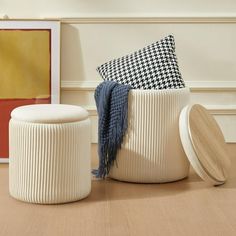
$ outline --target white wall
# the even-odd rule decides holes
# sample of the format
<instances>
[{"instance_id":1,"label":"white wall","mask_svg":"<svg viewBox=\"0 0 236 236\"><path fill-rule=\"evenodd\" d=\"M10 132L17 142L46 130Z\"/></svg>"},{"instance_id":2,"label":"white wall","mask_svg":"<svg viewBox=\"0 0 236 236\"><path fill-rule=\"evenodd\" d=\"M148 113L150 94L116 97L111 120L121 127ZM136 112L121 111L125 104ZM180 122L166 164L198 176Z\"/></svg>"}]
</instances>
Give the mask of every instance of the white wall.
<instances>
[{"instance_id":1,"label":"white wall","mask_svg":"<svg viewBox=\"0 0 236 236\"><path fill-rule=\"evenodd\" d=\"M62 32L61 75L62 85L61 102L85 106L90 112L93 123L93 141L96 141L97 121L95 106L93 97L94 89L101 79L95 70L98 65L116 57L129 53L157 40L170 33L174 35L176 40L176 50L182 75L192 91L192 102L200 103L207 106L216 118L223 130L227 142L236 142L236 62L235 58L236 52L236 0L197 0L193 1L185 0L174 1L162 0L148 0L144 1L136 0L102 0L96 1L92 0L34 1L21 0L23 1L1 0L0 5L0 15L6 14L11 18L39 18L43 17L56 18L66 17L74 19L62 19Z\"/></svg>"},{"instance_id":2,"label":"white wall","mask_svg":"<svg viewBox=\"0 0 236 236\"><path fill-rule=\"evenodd\" d=\"M66 20L62 25L62 102L82 105L91 111L91 117L94 122L93 137L93 141L96 141L96 120L95 105L93 97L94 89L101 80L96 70L97 66L113 58L119 57L138 49L161 38L170 33L174 35L176 40L176 50L180 67L183 77L192 90L191 98L193 103L199 103L207 106L215 116L223 130L227 142L236 142L236 62L235 58L236 48L236 23L225 23L219 22L222 18L217 18L216 22L210 24L206 18L205 23L196 23L191 17L186 20L190 22L180 23L176 21L179 19L174 19L172 23L139 23L144 18L138 18L138 22L131 23L129 18L122 18L122 24L120 18L110 18L100 23L101 18L93 19L94 23L89 23L89 19L81 20L82 19Z\"/></svg>"},{"instance_id":3,"label":"white wall","mask_svg":"<svg viewBox=\"0 0 236 236\"><path fill-rule=\"evenodd\" d=\"M47 16L66 17L76 17L82 15L107 15L111 16L118 15L163 15L165 16L178 15L236 15L236 0L179 0L114 0L40 0L36 1L28 0L0 0L0 14L7 14L12 17L43 17Z\"/></svg>"},{"instance_id":4,"label":"white wall","mask_svg":"<svg viewBox=\"0 0 236 236\"><path fill-rule=\"evenodd\" d=\"M122 24L78 24L62 24L62 75L63 79L76 81L77 80L84 81L97 80L101 79L96 71L97 66L109 60L125 55L156 41L169 34L174 34L176 42L176 50L179 61L179 65L185 80L196 81L235 81L236 77L236 67L235 58L236 48L235 44L236 40L236 24L182 24L184 23L176 24L132 24L128 23Z\"/></svg>"}]
</instances>

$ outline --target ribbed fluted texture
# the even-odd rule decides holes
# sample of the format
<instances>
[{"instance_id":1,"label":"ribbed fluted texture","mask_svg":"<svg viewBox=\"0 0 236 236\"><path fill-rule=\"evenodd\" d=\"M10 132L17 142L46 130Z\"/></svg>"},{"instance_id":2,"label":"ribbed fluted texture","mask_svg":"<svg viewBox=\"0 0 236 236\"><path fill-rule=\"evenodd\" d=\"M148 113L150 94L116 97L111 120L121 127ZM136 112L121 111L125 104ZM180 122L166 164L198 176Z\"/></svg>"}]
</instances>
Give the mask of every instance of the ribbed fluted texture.
<instances>
[{"instance_id":1,"label":"ribbed fluted texture","mask_svg":"<svg viewBox=\"0 0 236 236\"><path fill-rule=\"evenodd\" d=\"M189 163L182 147L179 134L178 122L180 112L189 102L189 91L188 87L183 89L157 90L131 90L129 94L129 109L128 113L129 127L120 151L117 156L117 162L112 168L110 172L110 177L124 181L144 183L156 183L176 181L187 176L189 171Z\"/></svg>"},{"instance_id":2,"label":"ribbed fluted texture","mask_svg":"<svg viewBox=\"0 0 236 236\"><path fill-rule=\"evenodd\" d=\"M48 204L62 203L79 200L85 197L90 193L91 187L90 160L90 119L78 122L58 124L41 124L21 122L11 119L9 131L10 138L9 142L10 150L9 183L10 194L14 197L21 200L29 202Z\"/></svg>"}]
</instances>

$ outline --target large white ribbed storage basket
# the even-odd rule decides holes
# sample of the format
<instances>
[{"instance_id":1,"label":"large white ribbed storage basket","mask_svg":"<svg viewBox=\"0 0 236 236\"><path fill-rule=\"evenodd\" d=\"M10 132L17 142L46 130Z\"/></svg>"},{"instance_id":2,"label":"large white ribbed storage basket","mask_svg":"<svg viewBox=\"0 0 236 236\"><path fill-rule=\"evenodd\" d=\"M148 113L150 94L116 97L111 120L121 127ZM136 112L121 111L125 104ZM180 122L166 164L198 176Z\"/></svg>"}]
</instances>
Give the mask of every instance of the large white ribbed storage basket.
<instances>
[{"instance_id":1,"label":"large white ribbed storage basket","mask_svg":"<svg viewBox=\"0 0 236 236\"><path fill-rule=\"evenodd\" d=\"M109 176L112 178L123 181L143 183L158 183L175 181L187 177L189 170L189 163L183 150L180 139L178 125L179 115L183 107L189 103L189 95L190 93L188 88L184 88L182 89L152 90L131 90L129 94L128 103L128 118L129 126L123 142L121 150L119 150L117 157L117 161L111 169Z\"/></svg>"},{"instance_id":2,"label":"large white ribbed storage basket","mask_svg":"<svg viewBox=\"0 0 236 236\"><path fill-rule=\"evenodd\" d=\"M52 204L69 202L78 200L84 198L90 193L91 187L90 160L90 122L87 111L80 107L68 105L31 105L17 108L12 112L12 118L9 125L9 150L10 154L9 177L9 189L12 196L17 199L29 202L47 204Z\"/></svg>"}]
</instances>

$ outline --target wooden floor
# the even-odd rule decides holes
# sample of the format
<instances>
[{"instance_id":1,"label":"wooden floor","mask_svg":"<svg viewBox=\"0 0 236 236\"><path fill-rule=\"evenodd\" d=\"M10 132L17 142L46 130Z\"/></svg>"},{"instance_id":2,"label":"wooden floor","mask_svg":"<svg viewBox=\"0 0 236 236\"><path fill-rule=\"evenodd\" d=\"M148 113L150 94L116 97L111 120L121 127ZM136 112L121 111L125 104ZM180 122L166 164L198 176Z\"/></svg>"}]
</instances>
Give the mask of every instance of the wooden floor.
<instances>
[{"instance_id":1,"label":"wooden floor","mask_svg":"<svg viewBox=\"0 0 236 236\"><path fill-rule=\"evenodd\" d=\"M110 180L103 181L93 180L92 185L92 191L89 197L84 200L74 203L59 205L42 205L30 204L18 201L10 197L8 193L8 164L0 164L0 236L74 236L108 236L124 236L128 235L139 236L162 236L181 235L191 236L195 235L206 236L236 236L236 144L227 145L231 154L232 166L229 179L227 183L219 187L212 187L203 182L191 169L189 178L178 182L163 184L134 184L126 183ZM96 146L92 146L93 165L97 165L95 159L96 154Z\"/></svg>"}]
</instances>

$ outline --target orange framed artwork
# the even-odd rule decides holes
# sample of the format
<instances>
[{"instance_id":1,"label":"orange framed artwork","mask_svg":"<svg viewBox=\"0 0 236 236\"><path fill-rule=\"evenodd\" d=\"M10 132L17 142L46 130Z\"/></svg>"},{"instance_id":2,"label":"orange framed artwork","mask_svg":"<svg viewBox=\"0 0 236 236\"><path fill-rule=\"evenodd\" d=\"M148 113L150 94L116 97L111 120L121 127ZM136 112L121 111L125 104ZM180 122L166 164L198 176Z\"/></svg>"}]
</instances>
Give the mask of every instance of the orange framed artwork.
<instances>
[{"instance_id":1,"label":"orange framed artwork","mask_svg":"<svg viewBox=\"0 0 236 236\"><path fill-rule=\"evenodd\" d=\"M10 118L11 111L18 106L41 103L59 103L60 93L60 22L56 21L25 21L1 20L0 23L0 163L8 163L8 125Z\"/></svg>"}]
</instances>

